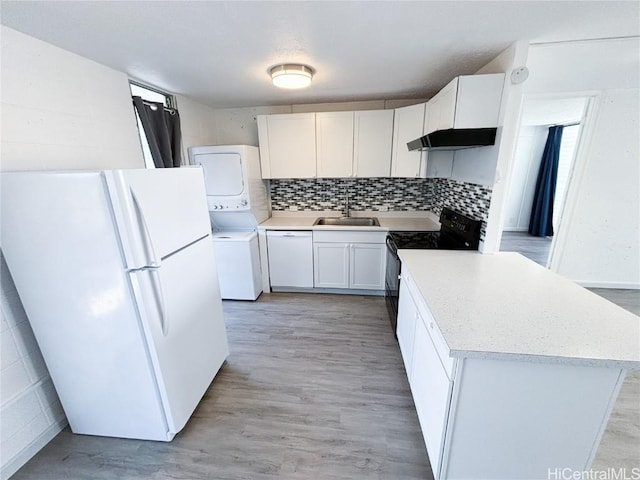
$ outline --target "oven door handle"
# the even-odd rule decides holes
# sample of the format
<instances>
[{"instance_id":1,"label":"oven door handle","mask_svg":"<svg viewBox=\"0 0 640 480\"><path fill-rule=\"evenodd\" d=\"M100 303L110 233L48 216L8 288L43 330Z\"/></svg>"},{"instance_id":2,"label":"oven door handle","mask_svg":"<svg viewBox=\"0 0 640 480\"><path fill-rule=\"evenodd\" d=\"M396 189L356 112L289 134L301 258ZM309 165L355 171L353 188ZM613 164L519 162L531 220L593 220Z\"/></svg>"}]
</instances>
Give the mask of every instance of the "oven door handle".
<instances>
[{"instance_id":1,"label":"oven door handle","mask_svg":"<svg viewBox=\"0 0 640 480\"><path fill-rule=\"evenodd\" d=\"M387 236L386 239L386 244L389 251L397 258L397 248L395 244L395 243L390 236Z\"/></svg>"}]
</instances>

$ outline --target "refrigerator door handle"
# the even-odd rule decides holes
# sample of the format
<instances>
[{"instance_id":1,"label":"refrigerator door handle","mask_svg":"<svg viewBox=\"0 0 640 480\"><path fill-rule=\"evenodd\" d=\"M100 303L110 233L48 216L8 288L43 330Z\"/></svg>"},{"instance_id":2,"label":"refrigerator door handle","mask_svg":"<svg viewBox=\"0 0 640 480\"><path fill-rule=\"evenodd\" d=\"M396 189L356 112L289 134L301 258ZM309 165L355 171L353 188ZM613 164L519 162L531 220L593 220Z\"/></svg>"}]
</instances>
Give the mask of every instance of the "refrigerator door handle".
<instances>
[{"instance_id":1,"label":"refrigerator door handle","mask_svg":"<svg viewBox=\"0 0 640 480\"><path fill-rule=\"evenodd\" d=\"M142 232L142 242L148 259L147 266L154 267L159 267L161 263L157 259L145 217L144 213L135 193L135 192L130 186L130 191L133 203Z\"/></svg>"},{"instance_id":2,"label":"refrigerator door handle","mask_svg":"<svg viewBox=\"0 0 640 480\"><path fill-rule=\"evenodd\" d=\"M160 324L163 336L167 337L169 330L168 320L167 318L163 291L159 268L155 267L150 269L149 270L153 287L152 287L155 293L156 300L158 304L160 319Z\"/></svg>"},{"instance_id":3,"label":"refrigerator door handle","mask_svg":"<svg viewBox=\"0 0 640 480\"><path fill-rule=\"evenodd\" d=\"M162 333L165 338L168 334L169 327L166 312L162 283L160 277L160 266L147 266L143 267L126 270L128 273L149 272L154 299L158 308L160 319L160 324Z\"/></svg>"}]
</instances>

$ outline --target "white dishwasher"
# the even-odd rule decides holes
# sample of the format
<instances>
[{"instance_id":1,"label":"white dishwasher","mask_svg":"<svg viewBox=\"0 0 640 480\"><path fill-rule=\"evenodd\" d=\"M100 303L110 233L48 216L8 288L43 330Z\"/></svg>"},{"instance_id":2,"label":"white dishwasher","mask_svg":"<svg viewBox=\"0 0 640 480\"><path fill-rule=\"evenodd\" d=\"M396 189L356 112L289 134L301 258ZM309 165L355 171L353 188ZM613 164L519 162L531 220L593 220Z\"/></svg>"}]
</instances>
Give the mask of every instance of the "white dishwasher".
<instances>
[{"instance_id":1,"label":"white dishwasher","mask_svg":"<svg viewBox=\"0 0 640 480\"><path fill-rule=\"evenodd\" d=\"M281 231L267 230L267 241L269 272L271 287L286 287L313 288L313 240L311 231Z\"/></svg>"}]
</instances>

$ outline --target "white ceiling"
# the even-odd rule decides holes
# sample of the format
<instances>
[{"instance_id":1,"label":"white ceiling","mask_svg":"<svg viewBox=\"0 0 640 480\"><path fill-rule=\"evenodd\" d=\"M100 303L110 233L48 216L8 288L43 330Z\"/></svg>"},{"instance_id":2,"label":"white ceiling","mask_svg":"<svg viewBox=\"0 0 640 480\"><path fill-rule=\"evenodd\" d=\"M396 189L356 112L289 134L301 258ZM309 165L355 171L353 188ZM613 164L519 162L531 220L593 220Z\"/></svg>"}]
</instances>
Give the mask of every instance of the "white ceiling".
<instances>
[{"instance_id":1,"label":"white ceiling","mask_svg":"<svg viewBox=\"0 0 640 480\"><path fill-rule=\"evenodd\" d=\"M456 75L473 73L516 40L530 40L535 43L581 39L640 36L640 2L632 1L326 1L285 2L275 1L99 1L4 1L0 3L1 22L5 25L126 73L132 78L174 93L185 95L215 107L251 106L360 100L429 97ZM317 69L312 86L304 91L281 91L271 85L267 72L270 66L286 62L303 62Z\"/></svg>"}]
</instances>

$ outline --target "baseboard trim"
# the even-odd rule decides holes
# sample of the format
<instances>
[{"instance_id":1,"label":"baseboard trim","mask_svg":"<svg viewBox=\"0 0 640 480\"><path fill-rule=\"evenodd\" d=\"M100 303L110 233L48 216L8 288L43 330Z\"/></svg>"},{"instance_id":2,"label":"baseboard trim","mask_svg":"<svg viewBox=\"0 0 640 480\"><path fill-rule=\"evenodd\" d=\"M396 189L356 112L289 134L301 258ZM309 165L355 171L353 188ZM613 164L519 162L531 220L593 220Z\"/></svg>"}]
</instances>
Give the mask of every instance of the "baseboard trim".
<instances>
[{"instance_id":1,"label":"baseboard trim","mask_svg":"<svg viewBox=\"0 0 640 480\"><path fill-rule=\"evenodd\" d=\"M576 283L586 288L594 288L613 289L636 290L640 290L640 283L616 282L603 282L587 281L575 280L575 284Z\"/></svg>"},{"instance_id":2,"label":"baseboard trim","mask_svg":"<svg viewBox=\"0 0 640 480\"><path fill-rule=\"evenodd\" d=\"M32 441L28 446L24 448L3 466L0 471L0 478L3 480L7 480L23 466L37 453L45 446L66 427L68 424L66 417L53 424Z\"/></svg>"},{"instance_id":3,"label":"baseboard trim","mask_svg":"<svg viewBox=\"0 0 640 480\"><path fill-rule=\"evenodd\" d=\"M375 290L353 289L318 288L283 287L271 287L271 291L275 293L304 293L327 294L359 295L372 296L385 296L385 290Z\"/></svg>"}]
</instances>

